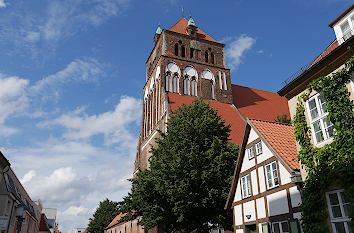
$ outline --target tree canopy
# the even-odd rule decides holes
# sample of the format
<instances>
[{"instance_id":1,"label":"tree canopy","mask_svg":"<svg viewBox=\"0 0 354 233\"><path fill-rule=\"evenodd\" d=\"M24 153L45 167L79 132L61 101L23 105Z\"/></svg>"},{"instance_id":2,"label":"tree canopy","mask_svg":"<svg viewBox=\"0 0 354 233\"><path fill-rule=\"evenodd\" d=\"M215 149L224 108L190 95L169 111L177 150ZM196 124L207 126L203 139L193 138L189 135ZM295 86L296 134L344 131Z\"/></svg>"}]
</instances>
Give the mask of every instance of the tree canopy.
<instances>
[{"instance_id":1,"label":"tree canopy","mask_svg":"<svg viewBox=\"0 0 354 233\"><path fill-rule=\"evenodd\" d=\"M141 225L147 228L158 226L168 232L206 232L217 225L230 229L232 222L232 212L224 209L231 183L238 152L238 146L229 142L230 125L226 126L224 121L217 115L217 111L200 99L196 99L191 105L184 106L171 115L168 120L168 129L166 133L160 132L160 137L157 141L157 147L151 150L150 169L138 172L137 177L132 180L132 191L124 200L122 204L126 212L132 209L136 210L135 215L142 216Z\"/></svg>"},{"instance_id":2,"label":"tree canopy","mask_svg":"<svg viewBox=\"0 0 354 233\"><path fill-rule=\"evenodd\" d=\"M89 219L88 230L88 232L93 233L103 233L108 224L120 213L119 206L120 205L116 202L108 200L110 199L104 199L106 200L100 202L98 207L93 215L93 217Z\"/></svg>"}]
</instances>

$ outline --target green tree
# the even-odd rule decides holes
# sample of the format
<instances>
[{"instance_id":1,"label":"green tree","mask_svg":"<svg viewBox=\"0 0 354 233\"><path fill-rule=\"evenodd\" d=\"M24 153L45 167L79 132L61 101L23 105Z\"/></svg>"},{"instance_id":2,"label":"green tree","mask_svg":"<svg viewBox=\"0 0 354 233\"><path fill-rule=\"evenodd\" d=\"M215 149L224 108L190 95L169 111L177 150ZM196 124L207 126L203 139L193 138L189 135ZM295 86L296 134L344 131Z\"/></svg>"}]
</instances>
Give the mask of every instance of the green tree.
<instances>
[{"instance_id":1,"label":"green tree","mask_svg":"<svg viewBox=\"0 0 354 233\"><path fill-rule=\"evenodd\" d=\"M93 215L93 217L89 219L88 230L88 232L93 233L103 233L108 224L112 221L114 217L120 213L119 206L120 205L116 202L105 199L105 200L100 202L98 207Z\"/></svg>"},{"instance_id":2,"label":"green tree","mask_svg":"<svg viewBox=\"0 0 354 233\"><path fill-rule=\"evenodd\" d=\"M230 130L230 125L226 126L224 121L217 115L217 111L213 109L201 99L197 99L190 105L181 108L169 116L167 133L160 132L160 139L157 139L157 147L152 149L152 156L150 162L150 169L139 172L136 178L132 180L132 191L124 200L122 204L126 212L132 209L138 211L134 214L142 216L141 225L150 228L156 226L162 227L167 232L207 232L211 228L219 225L231 230L232 218L232 212L224 209L232 179L238 152L238 146L228 142Z\"/></svg>"},{"instance_id":3,"label":"green tree","mask_svg":"<svg viewBox=\"0 0 354 233\"><path fill-rule=\"evenodd\" d=\"M288 118L287 114L281 114L283 115L278 115L276 119L274 119L275 121L276 122L289 124L291 123L291 119Z\"/></svg>"}]
</instances>

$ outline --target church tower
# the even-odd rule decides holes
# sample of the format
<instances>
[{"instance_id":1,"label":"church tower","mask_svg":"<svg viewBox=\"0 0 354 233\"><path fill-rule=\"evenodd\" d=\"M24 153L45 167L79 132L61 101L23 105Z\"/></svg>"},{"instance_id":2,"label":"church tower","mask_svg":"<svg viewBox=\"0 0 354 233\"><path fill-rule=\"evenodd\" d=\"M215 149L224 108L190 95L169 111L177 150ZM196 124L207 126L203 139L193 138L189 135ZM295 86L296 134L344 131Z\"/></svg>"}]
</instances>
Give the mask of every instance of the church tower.
<instances>
[{"instance_id":1,"label":"church tower","mask_svg":"<svg viewBox=\"0 0 354 233\"><path fill-rule=\"evenodd\" d=\"M150 150L152 146L156 145L155 140L158 136L157 129L164 131L166 130L166 123L171 110L169 107L170 99L177 97L184 103L183 100L198 97L223 103L229 104L233 104L233 99L230 76L230 70L226 68L225 61L224 44L218 42L199 29L192 18L188 19L183 18L170 28L162 30L159 24L154 37L154 47L149 56L146 63L146 81L143 91L144 97L142 122L138 145L134 171L134 175L139 169L145 169L149 167Z\"/></svg>"}]
</instances>

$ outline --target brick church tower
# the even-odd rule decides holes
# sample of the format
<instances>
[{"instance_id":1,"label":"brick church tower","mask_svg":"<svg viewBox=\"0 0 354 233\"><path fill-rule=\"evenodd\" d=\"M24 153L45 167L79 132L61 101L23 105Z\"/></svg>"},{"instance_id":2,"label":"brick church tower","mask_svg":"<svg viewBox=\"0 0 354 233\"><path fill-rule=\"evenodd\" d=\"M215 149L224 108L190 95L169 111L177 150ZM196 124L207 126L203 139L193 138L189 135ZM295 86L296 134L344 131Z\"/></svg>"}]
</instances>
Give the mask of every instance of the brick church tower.
<instances>
[{"instance_id":1,"label":"brick church tower","mask_svg":"<svg viewBox=\"0 0 354 233\"><path fill-rule=\"evenodd\" d=\"M152 146L155 146L155 139L158 137L157 128L165 132L168 116L171 111L171 100L177 98L183 102L192 97L201 97L207 100L213 100L221 103L232 104L233 102L232 88L230 78L230 70L226 68L225 61L224 44L218 42L199 29L192 18L188 20L183 18L170 28L163 30L159 26L154 37L154 47L146 63L146 82L143 90L144 94L143 115L134 170L134 174L140 169L145 169L149 167L150 150Z\"/></svg>"}]
</instances>

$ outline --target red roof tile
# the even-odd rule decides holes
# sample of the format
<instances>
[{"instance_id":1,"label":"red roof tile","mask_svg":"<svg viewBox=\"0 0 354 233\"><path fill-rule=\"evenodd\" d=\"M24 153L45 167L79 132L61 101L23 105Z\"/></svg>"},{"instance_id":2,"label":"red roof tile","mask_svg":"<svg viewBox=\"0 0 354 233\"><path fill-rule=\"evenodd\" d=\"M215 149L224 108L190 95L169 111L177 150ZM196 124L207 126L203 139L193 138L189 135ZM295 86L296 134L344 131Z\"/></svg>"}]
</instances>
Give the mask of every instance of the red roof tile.
<instances>
[{"instance_id":1,"label":"red roof tile","mask_svg":"<svg viewBox=\"0 0 354 233\"><path fill-rule=\"evenodd\" d=\"M339 46L339 44L336 38L326 49L324 52L319 55L311 65L310 67L312 66L321 60Z\"/></svg>"},{"instance_id":2,"label":"red roof tile","mask_svg":"<svg viewBox=\"0 0 354 233\"><path fill-rule=\"evenodd\" d=\"M121 213L117 215L105 229L108 229L118 224L121 219L126 215L125 213Z\"/></svg>"},{"instance_id":3,"label":"red roof tile","mask_svg":"<svg viewBox=\"0 0 354 233\"><path fill-rule=\"evenodd\" d=\"M262 120L269 121L274 121L278 115L286 114L290 119L290 115L288 106L288 102L286 98L280 96L276 93L266 91L247 87L232 84L233 102L243 117L246 118Z\"/></svg>"},{"instance_id":4,"label":"red roof tile","mask_svg":"<svg viewBox=\"0 0 354 233\"><path fill-rule=\"evenodd\" d=\"M251 123L256 127L259 132L284 161L293 169L298 170L300 169L300 167L297 156L297 151L295 138L292 125L289 125L280 123L270 122L258 120L250 120Z\"/></svg>"},{"instance_id":5,"label":"red roof tile","mask_svg":"<svg viewBox=\"0 0 354 233\"><path fill-rule=\"evenodd\" d=\"M186 29L188 25L188 20L184 18L181 18L177 23L168 29L170 31L171 31L182 34L187 35ZM197 31L197 35L198 33L199 38L210 41L214 42L218 42L212 38L208 35L198 28Z\"/></svg>"},{"instance_id":6,"label":"red roof tile","mask_svg":"<svg viewBox=\"0 0 354 233\"><path fill-rule=\"evenodd\" d=\"M226 125L231 123L230 142L234 143L239 144L241 143L243 130L245 123L232 105L228 104L222 103L212 100L210 103L211 107L218 110L218 114L224 121L225 119ZM191 104L196 97L186 96L182 96L178 94L168 93L169 111L173 112L183 105L183 104L187 105Z\"/></svg>"}]
</instances>

